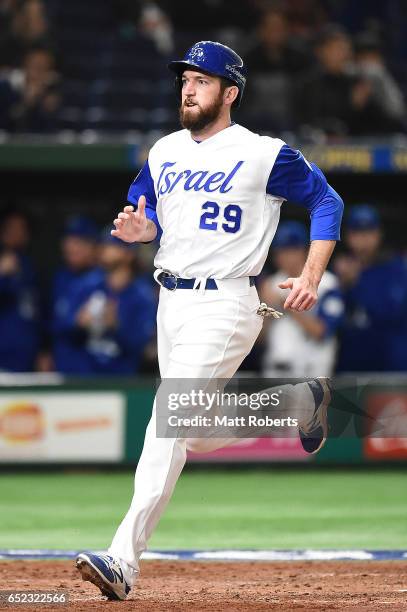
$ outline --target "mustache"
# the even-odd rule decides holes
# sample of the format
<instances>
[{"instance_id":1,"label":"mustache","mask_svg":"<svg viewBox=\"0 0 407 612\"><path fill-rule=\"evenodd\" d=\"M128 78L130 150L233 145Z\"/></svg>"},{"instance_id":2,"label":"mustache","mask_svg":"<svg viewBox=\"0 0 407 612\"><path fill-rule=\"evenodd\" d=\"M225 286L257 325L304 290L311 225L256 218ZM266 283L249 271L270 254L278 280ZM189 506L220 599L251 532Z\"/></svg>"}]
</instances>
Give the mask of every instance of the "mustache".
<instances>
[{"instance_id":1,"label":"mustache","mask_svg":"<svg viewBox=\"0 0 407 612\"><path fill-rule=\"evenodd\" d=\"M198 131L203 129L218 118L222 103L222 97L218 95L218 98L211 101L206 107L202 107L199 103L190 97L186 97L179 108L179 114L180 122L183 128L194 131ZM198 110L193 113L188 113L187 110L195 106Z\"/></svg>"},{"instance_id":2,"label":"mustache","mask_svg":"<svg viewBox=\"0 0 407 612\"><path fill-rule=\"evenodd\" d=\"M198 106L199 106L199 104L193 100L186 98L182 104L183 107Z\"/></svg>"}]
</instances>

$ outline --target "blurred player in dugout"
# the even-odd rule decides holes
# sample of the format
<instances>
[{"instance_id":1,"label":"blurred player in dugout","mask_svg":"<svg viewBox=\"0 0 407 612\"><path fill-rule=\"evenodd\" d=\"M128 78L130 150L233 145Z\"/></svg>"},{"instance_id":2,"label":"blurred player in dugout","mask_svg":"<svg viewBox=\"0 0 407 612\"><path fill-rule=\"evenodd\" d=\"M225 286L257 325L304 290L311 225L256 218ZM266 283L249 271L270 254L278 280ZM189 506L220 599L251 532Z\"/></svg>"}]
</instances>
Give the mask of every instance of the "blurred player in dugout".
<instances>
[{"instance_id":1,"label":"blurred player in dugout","mask_svg":"<svg viewBox=\"0 0 407 612\"><path fill-rule=\"evenodd\" d=\"M84 348L83 337L75 323L76 312L80 293L88 283L96 282L101 278L102 272L97 266L97 252L98 228L91 220L83 216L76 216L69 219L65 226L61 246L63 265L54 275L51 297L50 335L52 340L52 352L53 362L48 369L54 369L65 374L86 372L88 368L88 357Z\"/></svg>"},{"instance_id":2,"label":"blurred player in dugout","mask_svg":"<svg viewBox=\"0 0 407 612\"><path fill-rule=\"evenodd\" d=\"M344 293L346 312L341 338L341 346L338 361L338 371L358 372L407 371L407 263L405 257L393 253L383 248L383 234L378 213L371 205L357 205L351 209L345 219L344 241L347 252L337 256L334 263L334 268L340 280Z\"/></svg>"},{"instance_id":3,"label":"blurred player in dugout","mask_svg":"<svg viewBox=\"0 0 407 612\"><path fill-rule=\"evenodd\" d=\"M285 311L284 317L277 322L271 319L265 320L266 324L263 333L263 341L265 345L262 370L265 377L307 377L330 376L334 371L337 349L337 341L336 334L343 318L344 306L337 277L331 272L325 271L318 290L319 298L317 305L307 312ZM277 287L288 277L295 277L300 275L306 260L309 243L309 233L303 224L295 221L280 222L272 245L273 259L276 269L275 273L263 281L260 291L261 299L282 309L287 291Z\"/></svg>"},{"instance_id":4,"label":"blurred player in dugout","mask_svg":"<svg viewBox=\"0 0 407 612\"><path fill-rule=\"evenodd\" d=\"M0 371L21 372L33 370L40 340L40 322L36 275L28 251L31 234L29 220L25 214L16 210L10 210L4 214L0 226Z\"/></svg>"},{"instance_id":5,"label":"blurred player in dugout","mask_svg":"<svg viewBox=\"0 0 407 612\"><path fill-rule=\"evenodd\" d=\"M69 281L64 285L60 281L57 285L68 288L57 293L54 308L53 330L54 338L54 353L57 371L68 374L133 374L138 370L146 346L153 336L155 328L156 302L155 296L151 283L144 278L137 275L137 266L134 254L134 248L110 235L110 228L102 234L99 245L96 250L95 239L87 227L87 237L82 234L81 240L86 240L88 244L81 257L81 270L72 270L72 252L65 247L65 257L69 257L71 270L65 271ZM98 262L101 267L95 267L96 261L94 253L98 253Z\"/></svg>"}]
</instances>

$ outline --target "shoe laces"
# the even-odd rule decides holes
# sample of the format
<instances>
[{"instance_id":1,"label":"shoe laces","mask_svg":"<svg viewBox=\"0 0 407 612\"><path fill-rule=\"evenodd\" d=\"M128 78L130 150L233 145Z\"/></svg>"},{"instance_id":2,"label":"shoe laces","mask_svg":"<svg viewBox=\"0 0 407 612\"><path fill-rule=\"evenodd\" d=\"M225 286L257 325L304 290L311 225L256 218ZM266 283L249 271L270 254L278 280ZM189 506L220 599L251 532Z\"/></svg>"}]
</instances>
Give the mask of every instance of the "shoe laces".
<instances>
[{"instance_id":1,"label":"shoe laces","mask_svg":"<svg viewBox=\"0 0 407 612\"><path fill-rule=\"evenodd\" d=\"M122 569L121 568L120 565L117 560L112 557L108 555L100 555L100 557L109 567L113 567L118 570Z\"/></svg>"}]
</instances>

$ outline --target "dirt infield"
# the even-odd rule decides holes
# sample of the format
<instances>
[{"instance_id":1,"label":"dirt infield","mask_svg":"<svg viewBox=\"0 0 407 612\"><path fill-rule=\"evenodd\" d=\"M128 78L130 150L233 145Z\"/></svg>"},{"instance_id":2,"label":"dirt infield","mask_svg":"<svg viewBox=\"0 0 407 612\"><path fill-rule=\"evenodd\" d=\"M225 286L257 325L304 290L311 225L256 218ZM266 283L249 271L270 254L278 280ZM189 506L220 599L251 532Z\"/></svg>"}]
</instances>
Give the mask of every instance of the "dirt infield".
<instances>
[{"instance_id":1,"label":"dirt infield","mask_svg":"<svg viewBox=\"0 0 407 612\"><path fill-rule=\"evenodd\" d=\"M94 586L81 580L72 561L2 561L0 565L1 590L69 591L70 605L14 605L6 608L31 611L72 609L79 612L92 610L111 611L143 610L152 611L226 611L273 610L294 612L298 610L360 610L379 611L391 608L393 612L407 610L407 584L407 563L395 561L303 562L217 562L145 561L142 565L142 576L126 602L108 602L102 599Z\"/></svg>"}]
</instances>

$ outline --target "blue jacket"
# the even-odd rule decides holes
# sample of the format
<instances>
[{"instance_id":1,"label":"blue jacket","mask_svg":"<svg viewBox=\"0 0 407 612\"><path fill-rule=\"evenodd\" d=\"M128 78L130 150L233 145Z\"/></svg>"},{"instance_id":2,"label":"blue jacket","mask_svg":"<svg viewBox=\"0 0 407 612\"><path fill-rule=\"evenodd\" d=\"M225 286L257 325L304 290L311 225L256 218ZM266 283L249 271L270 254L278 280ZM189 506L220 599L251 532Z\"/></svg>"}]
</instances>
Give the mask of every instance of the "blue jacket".
<instances>
[{"instance_id":1,"label":"blue jacket","mask_svg":"<svg viewBox=\"0 0 407 612\"><path fill-rule=\"evenodd\" d=\"M0 370L15 372L25 372L33 370L35 358L39 349L39 318L38 299L35 275L30 259L24 254L16 254L19 261L19 272L10 275L0 274Z\"/></svg>"},{"instance_id":2,"label":"blue jacket","mask_svg":"<svg viewBox=\"0 0 407 612\"><path fill-rule=\"evenodd\" d=\"M86 348L87 335L76 323L76 317L82 303L84 293L87 289L97 285L103 277L103 272L97 268L78 273L62 267L55 275L53 285L52 296L50 334L52 339L53 354L56 370L64 374L79 374L91 373L92 369L91 360Z\"/></svg>"},{"instance_id":3,"label":"blue jacket","mask_svg":"<svg viewBox=\"0 0 407 612\"><path fill-rule=\"evenodd\" d=\"M344 294L346 313L341 339L341 345L337 370L342 371L407 371L407 263L402 257L391 257L373 264L362 272L356 284Z\"/></svg>"},{"instance_id":4,"label":"blue jacket","mask_svg":"<svg viewBox=\"0 0 407 612\"><path fill-rule=\"evenodd\" d=\"M54 329L61 339L55 346L54 355L58 371L73 374L136 374L146 345L153 336L155 328L156 312L156 299L151 283L143 278L137 278L121 292L112 292L107 284L105 272L98 270L88 274L72 288L67 299L64 315L58 318L58 324ZM115 301L117 305L117 326L113 329L105 330L101 332L85 330L77 325L77 317L80 310L87 302L96 296Z\"/></svg>"}]
</instances>

